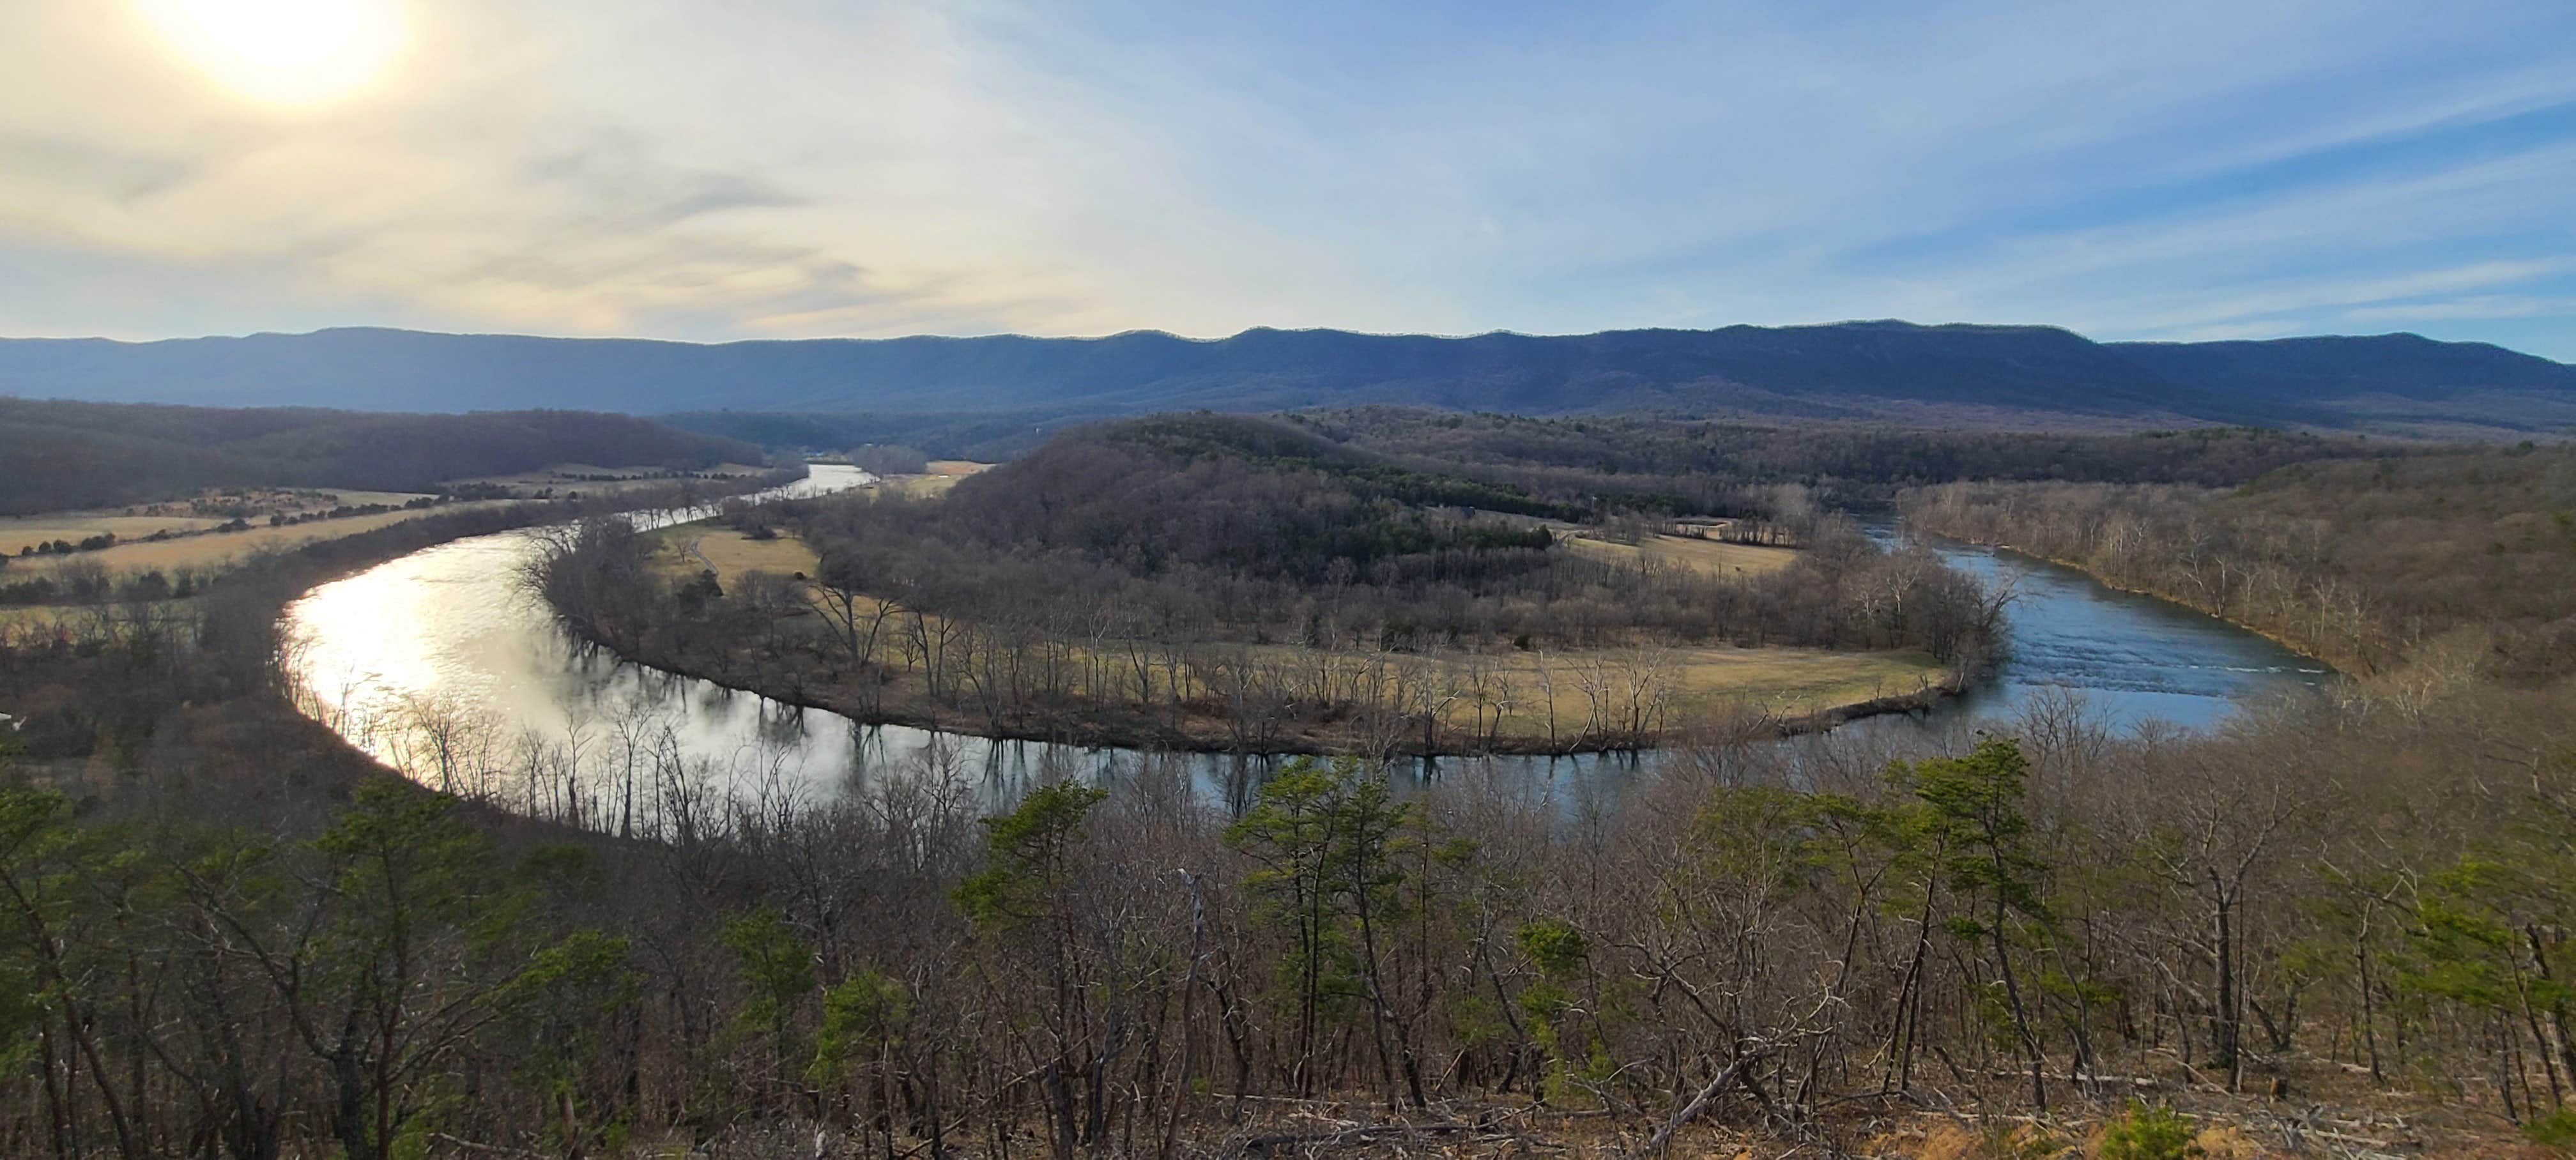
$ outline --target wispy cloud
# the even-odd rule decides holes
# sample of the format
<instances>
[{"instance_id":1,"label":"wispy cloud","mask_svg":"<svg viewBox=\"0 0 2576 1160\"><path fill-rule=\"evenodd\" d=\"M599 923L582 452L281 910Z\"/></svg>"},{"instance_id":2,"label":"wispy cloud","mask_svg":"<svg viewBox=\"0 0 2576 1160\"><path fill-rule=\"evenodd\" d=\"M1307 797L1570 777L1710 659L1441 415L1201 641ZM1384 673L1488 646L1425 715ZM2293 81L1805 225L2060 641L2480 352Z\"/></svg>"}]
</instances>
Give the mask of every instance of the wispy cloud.
<instances>
[{"instance_id":1,"label":"wispy cloud","mask_svg":"<svg viewBox=\"0 0 2576 1160\"><path fill-rule=\"evenodd\" d=\"M929 332L1099 333L1144 326L1211 335L1258 324L1466 332L1873 317L2058 322L2108 338L2407 328L2576 356L2576 13L2552 0L2467 0L2437 12L2391 0L2198 0L2114 10L2001 0L1962 5L1522 7L1325 3L1278 10L1126 1L1072 8L990 0L934 6L806 1L721 8L672 0L408 0L412 40L381 82L334 103L287 110L238 99L176 61L121 4L20 0L0 16L0 332L147 335L361 323L706 338Z\"/></svg>"},{"instance_id":2,"label":"wispy cloud","mask_svg":"<svg viewBox=\"0 0 2576 1160\"><path fill-rule=\"evenodd\" d=\"M2538 297L2514 295L2475 295L2412 301L2400 304L2357 307L2342 311L2341 318L2356 326L2371 327L2395 324L2417 324L2429 320L2474 320L2576 317L2576 297Z\"/></svg>"}]
</instances>

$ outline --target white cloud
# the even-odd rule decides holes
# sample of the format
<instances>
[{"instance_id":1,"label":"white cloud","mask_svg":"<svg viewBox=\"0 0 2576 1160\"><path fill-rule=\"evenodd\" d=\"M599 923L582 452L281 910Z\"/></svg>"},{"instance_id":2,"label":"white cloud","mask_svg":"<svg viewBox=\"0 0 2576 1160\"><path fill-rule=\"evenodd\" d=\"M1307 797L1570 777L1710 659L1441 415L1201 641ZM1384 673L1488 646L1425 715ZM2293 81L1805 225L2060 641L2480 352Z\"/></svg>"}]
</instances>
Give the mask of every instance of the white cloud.
<instances>
[{"instance_id":1,"label":"white cloud","mask_svg":"<svg viewBox=\"0 0 2576 1160\"><path fill-rule=\"evenodd\" d=\"M2547 317L2576 318L2576 297L2538 297L2511 295L2476 295L2462 297L2352 308L2341 312L2341 319L2360 327L2417 323L2427 320L2492 319L2513 319Z\"/></svg>"},{"instance_id":2,"label":"white cloud","mask_svg":"<svg viewBox=\"0 0 2576 1160\"><path fill-rule=\"evenodd\" d=\"M292 110L236 100L176 61L117 3L23 0L0 10L0 264L0 330L115 333L356 323L689 337L1163 329L1210 335L1259 324L1466 332L1880 316L2060 322L2113 336L2346 324L2545 317L2424 313L2512 288L2533 304L2566 299L2576 150L2565 139L2512 141L2394 171L2295 172L2320 151L2380 147L2576 103L2575 24L2545 3L2472 2L2435 19L2391 0L2182 3L2111 10L2002 2L1931 8L1552 11L1067 9L1008 2L702 5L669 0L410 0L414 39L377 85L339 102Z\"/></svg>"}]
</instances>

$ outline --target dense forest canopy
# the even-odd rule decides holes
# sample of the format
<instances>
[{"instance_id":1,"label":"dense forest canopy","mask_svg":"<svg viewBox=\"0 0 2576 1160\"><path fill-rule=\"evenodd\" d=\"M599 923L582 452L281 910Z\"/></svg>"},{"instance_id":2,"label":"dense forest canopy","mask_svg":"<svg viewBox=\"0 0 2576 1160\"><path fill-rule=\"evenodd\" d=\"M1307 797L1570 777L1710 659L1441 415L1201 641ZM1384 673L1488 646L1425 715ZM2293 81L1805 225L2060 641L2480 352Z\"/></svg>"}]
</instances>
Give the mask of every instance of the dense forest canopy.
<instances>
[{"instance_id":1,"label":"dense forest canopy","mask_svg":"<svg viewBox=\"0 0 2576 1160\"><path fill-rule=\"evenodd\" d=\"M677 430L625 415L559 411L525 411L416 415L297 408L237 409L0 399L0 515L124 505L171 498L209 487L310 487L419 492L451 480L521 472L559 463L698 470L724 463L762 463L766 454L739 441Z\"/></svg>"},{"instance_id":2,"label":"dense forest canopy","mask_svg":"<svg viewBox=\"0 0 2576 1160\"><path fill-rule=\"evenodd\" d=\"M1047 548L1078 544L1097 554L1127 558L1178 551L1193 562L1214 563L1211 552L1255 572L1312 566L1314 581L1335 558L1365 567L1381 556L1493 538L1471 521L1435 531L1433 509L1448 508L1562 519L1582 519L1587 507L1452 473L1410 470L1384 457L1339 445L1283 422L1202 414L1156 417L1105 426L1059 438L1029 457L962 482L950 498L963 525L986 530L997 541L1020 541ZM1523 536L1522 546L1547 542Z\"/></svg>"},{"instance_id":3,"label":"dense forest canopy","mask_svg":"<svg viewBox=\"0 0 2576 1160\"><path fill-rule=\"evenodd\" d=\"M944 500L919 506L916 517L936 525L927 535L1003 550L1067 554L1148 577L1182 567L1221 569L1320 585L1336 566L1355 573L1439 553L1542 552L1551 538L1535 525L1476 518L1469 509L1537 516L1573 516L1581 512L1513 488L1491 486L1453 475L1412 472L1272 420L1200 415L1164 417L1089 428L1059 437L1029 456L960 482ZM902 519L896 504L833 504L855 531L873 518Z\"/></svg>"}]
</instances>

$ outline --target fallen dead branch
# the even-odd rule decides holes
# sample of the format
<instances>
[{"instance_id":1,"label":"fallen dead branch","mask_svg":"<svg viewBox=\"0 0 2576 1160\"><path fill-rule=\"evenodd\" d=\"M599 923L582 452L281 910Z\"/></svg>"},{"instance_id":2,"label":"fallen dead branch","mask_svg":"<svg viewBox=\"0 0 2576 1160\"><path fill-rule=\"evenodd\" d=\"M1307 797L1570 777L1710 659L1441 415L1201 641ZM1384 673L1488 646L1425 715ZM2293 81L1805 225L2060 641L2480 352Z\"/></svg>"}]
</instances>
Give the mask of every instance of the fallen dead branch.
<instances>
[{"instance_id":1,"label":"fallen dead branch","mask_svg":"<svg viewBox=\"0 0 2576 1160\"><path fill-rule=\"evenodd\" d=\"M1657 1154L1667 1145L1675 1132L1702 1114L1713 1100L1746 1073L1748 1067L1763 1058L1761 1053L1741 1056L1723 1069L1653 1135L1643 1149L1646 1154Z\"/></svg>"},{"instance_id":2,"label":"fallen dead branch","mask_svg":"<svg viewBox=\"0 0 2576 1160\"><path fill-rule=\"evenodd\" d=\"M1246 1142L1245 1151L1258 1156L1274 1156L1285 1150L1314 1151L1340 1147L1357 1146L1421 1135L1452 1135L1475 1132L1474 1125L1453 1121L1426 1124L1369 1125L1327 1132L1278 1134L1256 1137ZM1520 1139L1514 1136L1498 1135L1480 1138L1478 1142L1496 1142Z\"/></svg>"}]
</instances>

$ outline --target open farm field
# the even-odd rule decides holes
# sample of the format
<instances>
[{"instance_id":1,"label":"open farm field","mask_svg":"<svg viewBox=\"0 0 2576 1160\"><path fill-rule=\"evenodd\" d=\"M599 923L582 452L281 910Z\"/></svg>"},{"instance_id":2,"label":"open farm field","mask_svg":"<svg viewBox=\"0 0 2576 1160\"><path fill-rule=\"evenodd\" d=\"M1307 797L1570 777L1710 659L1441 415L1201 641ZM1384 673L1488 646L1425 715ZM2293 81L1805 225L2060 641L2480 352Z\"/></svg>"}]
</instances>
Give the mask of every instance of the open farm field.
<instances>
[{"instance_id":1,"label":"open farm field","mask_svg":"<svg viewBox=\"0 0 2576 1160\"><path fill-rule=\"evenodd\" d=\"M355 516L276 527L256 526L237 532L209 532L158 541L123 542L106 549L60 556L25 557L12 561L11 570L38 573L74 566L98 565L112 574L184 567L208 569L262 550L280 550L306 543L349 536L433 514L453 512L487 504L477 502Z\"/></svg>"},{"instance_id":2,"label":"open farm field","mask_svg":"<svg viewBox=\"0 0 2576 1160\"><path fill-rule=\"evenodd\" d=\"M926 472L885 477L879 486L892 493L917 498L930 498L943 495L959 481L988 469L991 464L960 460L940 460L928 462Z\"/></svg>"},{"instance_id":3,"label":"open farm field","mask_svg":"<svg viewBox=\"0 0 2576 1160\"><path fill-rule=\"evenodd\" d=\"M960 477L935 475L901 475L884 478L877 486L886 493L918 499L934 498L943 495L954 487Z\"/></svg>"},{"instance_id":4,"label":"open farm field","mask_svg":"<svg viewBox=\"0 0 2576 1160\"><path fill-rule=\"evenodd\" d=\"M1329 670L1343 687L1383 681L1385 697L1401 698L1405 681L1435 689L1444 728L1525 743L1566 736L1631 719L1650 728L1671 728L1709 717L1756 713L1790 719L1887 698L1920 694L1943 681L1943 667L1927 654L1916 652L1849 652L1797 647L1659 647L1592 649L1550 653L1519 651L1403 655L1338 652L1272 645L1258 654L1280 669Z\"/></svg>"},{"instance_id":5,"label":"open farm field","mask_svg":"<svg viewBox=\"0 0 2576 1160\"><path fill-rule=\"evenodd\" d=\"M0 606L0 632L26 628L45 628L55 623L68 610L52 606Z\"/></svg>"},{"instance_id":6,"label":"open farm field","mask_svg":"<svg viewBox=\"0 0 2576 1160\"><path fill-rule=\"evenodd\" d=\"M1659 535L1634 545L1586 537L1569 538L1563 541L1568 550L1621 563L1647 561L1683 567L1712 576L1727 577L1762 574L1784 568L1798 557L1795 549L1730 543L1681 536Z\"/></svg>"},{"instance_id":7,"label":"open farm field","mask_svg":"<svg viewBox=\"0 0 2576 1160\"><path fill-rule=\"evenodd\" d=\"M1669 712L1683 720L1745 708L1794 717L1886 698L1917 694L1941 682L1944 668L1928 654L1917 652L1847 652L1795 647L1701 647L1674 649L1663 662L1670 667L1673 697ZM1590 706L1580 670L1596 663L1584 652L1559 658L1578 667L1578 678L1569 689L1563 675L1554 676L1554 703L1559 721L1581 721ZM1521 660L1502 669L1518 696L1542 699L1546 695L1537 660ZM1604 658L1612 667L1633 662L1628 655Z\"/></svg>"},{"instance_id":8,"label":"open farm field","mask_svg":"<svg viewBox=\"0 0 2576 1160\"><path fill-rule=\"evenodd\" d=\"M120 541L140 540L165 531L174 534L202 531L226 522L220 519L188 516L128 516L120 514L71 512L0 518L0 552L18 556L24 547L60 540L76 543L101 534L113 534Z\"/></svg>"},{"instance_id":9,"label":"open farm field","mask_svg":"<svg viewBox=\"0 0 2576 1160\"><path fill-rule=\"evenodd\" d=\"M652 561L656 570L673 577L693 576L710 567L717 572L719 583L729 587L750 571L764 571L783 576L815 571L818 555L807 545L792 536L781 535L759 541L739 531L700 523L668 527L651 534L659 543Z\"/></svg>"},{"instance_id":10,"label":"open farm field","mask_svg":"<svg viewBox=\"0 0 2576 1160\"><path fill-rule=\"evenodd\" d=\"M193 499L138 505L123 508L0 517L0 553L19 557L35 546L58 541L76 544L104 535L113 537L121 545L210 533L237 518L262 527L271 515L308 519L339 509L373 507L399 508L431 497L423 493L354 489L253 489L210 490Z\"/></svg>"}]
</instances>

